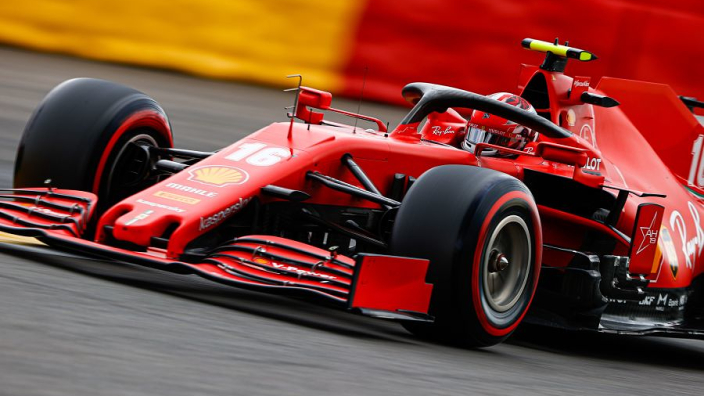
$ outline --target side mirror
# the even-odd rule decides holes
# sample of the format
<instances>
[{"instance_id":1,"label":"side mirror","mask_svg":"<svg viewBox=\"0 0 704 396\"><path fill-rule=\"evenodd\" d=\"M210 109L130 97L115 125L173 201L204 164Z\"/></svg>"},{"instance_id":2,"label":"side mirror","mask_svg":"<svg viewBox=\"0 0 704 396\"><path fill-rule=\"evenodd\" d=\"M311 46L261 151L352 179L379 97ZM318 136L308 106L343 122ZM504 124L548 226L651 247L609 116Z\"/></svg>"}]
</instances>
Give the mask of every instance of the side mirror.
<instances>
[{"instance_id":1,"label":"side mirror","mask_svg":"<svg viewBox=\"0 0 704 396\"><path fill-rule=\"evenodd\" d=\"M332 93L324 91L302 86L300 87L298 103L300 108L301 105L305 106L309 106L317 109L326 110L330 108L332 100Z\"/></svg>"},{"instance_id":2,"label":"side mirror","mask_svg":"<svg viewBox=\"0 0 704 396\"><path fill-rule=\"evenodd\" d=\"M584 185L595 188L600 187L606 178L599 172L595 170L585 168L589 159L586 149L545 142L539 142L536 148L536 155L540 156L546 160L574 166L573 180ZM600 159L594 158L592 160L602 161Z\"/></svg>"},{"instance_id":3,"label":"side mirror","mask_svg":"<svg viewBox=\"0 0 704 396\"><path fill-rule=\"evenodd\" d=\"M324 110L330 109L332 98L332 94L328 92L301 86L298 95L298 102L295 116L300 119L312 124L319 124L323 121L324 114L319 112L315 112L309 109L308 107Z\"/></svg>"},{"instance_id":4,"label":"side mirror","mask_svg":"<svg viewBox=\"0 0 704 396\"><path fill-rule=\"evenodd\" d=\"M536 148L536 155L541 157L549 161L561 163L569 165L573 165L576 167L582 167L586 165L587 159L587 154L585 149L578 148L547 142L539 142Z\"/></svg>"}]
</instances>

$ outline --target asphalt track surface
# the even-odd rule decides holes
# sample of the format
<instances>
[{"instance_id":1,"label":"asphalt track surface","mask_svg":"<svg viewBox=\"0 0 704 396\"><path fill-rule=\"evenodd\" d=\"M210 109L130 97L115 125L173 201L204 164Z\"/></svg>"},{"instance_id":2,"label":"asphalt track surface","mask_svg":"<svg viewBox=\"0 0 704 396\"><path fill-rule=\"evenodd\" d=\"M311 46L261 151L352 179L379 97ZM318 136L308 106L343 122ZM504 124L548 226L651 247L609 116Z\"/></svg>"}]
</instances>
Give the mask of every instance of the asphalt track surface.
<instances>
[{"instance_id":1,"label":"asphalt track surface","mask_svg":"<svg viewBox=\"0 0 704 396\"><path fill-rule=\"evenodd\" d=\"M467 395L472 394L517 395L704 395L704 341L652 338L626 338L525 328L507 343L484 350L465 350L417 340L396 324L360 317L280 297L233 289L189 276L174 275L128 265L35 252L13 241L0 247L0 395ZM53 86L68 78L83 76L109 79L133 86L155 97L169 113L179 147L206 150L222 147L274 120L283 120L283 107L291 103L292 96L275 89L199 79L173 73L111 65L0 47L0 186L10 186L16 147L25 123L34 107ZM403 113L400 109L364 103L362 111L398 123ZM355 111L355 101L334 100L334 105Z\"/></svg>"}]
</instances>

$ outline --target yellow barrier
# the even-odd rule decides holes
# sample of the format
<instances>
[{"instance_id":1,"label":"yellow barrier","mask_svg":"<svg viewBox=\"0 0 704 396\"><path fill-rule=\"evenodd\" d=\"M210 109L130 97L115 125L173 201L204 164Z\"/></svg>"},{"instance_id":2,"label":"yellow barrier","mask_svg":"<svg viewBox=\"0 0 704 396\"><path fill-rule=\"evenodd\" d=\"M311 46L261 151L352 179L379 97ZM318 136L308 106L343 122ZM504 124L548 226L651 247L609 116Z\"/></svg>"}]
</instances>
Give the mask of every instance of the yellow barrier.
<instances>
[{"instance_id":1,"label":"yellow barrier","mask_svg":"<svg viewBox=\"0 0 704 396\"><path fill-rule=\"evenodd\" d=\"M284 75L298 73L305 75L305 84L332 90L340 88L343 81L341 70L345 65L364 2L355 0L120 0L3 0L0 4L0 42L51 51L73 54L95 59L168 68L211 77L237 79L276 85L287 85Z\"/></svg>"}]
</instances>

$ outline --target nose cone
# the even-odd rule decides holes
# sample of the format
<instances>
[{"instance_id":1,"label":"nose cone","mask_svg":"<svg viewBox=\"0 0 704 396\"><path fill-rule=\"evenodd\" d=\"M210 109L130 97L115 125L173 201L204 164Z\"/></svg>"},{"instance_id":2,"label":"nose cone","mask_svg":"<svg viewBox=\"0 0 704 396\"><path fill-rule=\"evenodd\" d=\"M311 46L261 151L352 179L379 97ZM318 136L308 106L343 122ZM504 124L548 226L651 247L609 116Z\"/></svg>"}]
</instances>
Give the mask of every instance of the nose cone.
<instances>
[{"instance_id":1,"label":"nose cone","mask_svg":"<svg viewBox=\"0 0 704 396\"><path fill-rule=\"evenodd\" d=\"M139 205L129 212L119 217L114 224L113 233L113 237L119 240L130 242L142 246L149 246L151 241L151 237L161 237L169 227L175 224L180 224L182 220L177 213L162 208Z\"/></svg>"}]
</instances>

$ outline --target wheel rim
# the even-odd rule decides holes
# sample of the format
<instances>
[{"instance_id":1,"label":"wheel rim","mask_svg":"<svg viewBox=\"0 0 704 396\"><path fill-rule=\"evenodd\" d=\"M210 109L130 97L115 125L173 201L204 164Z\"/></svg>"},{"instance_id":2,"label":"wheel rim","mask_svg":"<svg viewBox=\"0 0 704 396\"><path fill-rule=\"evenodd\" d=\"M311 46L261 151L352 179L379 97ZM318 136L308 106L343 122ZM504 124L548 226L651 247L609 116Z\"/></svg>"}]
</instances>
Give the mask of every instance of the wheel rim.
<instances>
[{"instance_id":1,"label":"wheel rim","mask_svg":"<svg viewBox=\"0 0 704 396\"><path fill-rule=\"evenodd\" d=\"M106 180L106 196L110 197L114 195L126 195L122 193L142 181L132 164L136 157L140 156L140 151L142 146L149 146L158 147L158 144L153 136L145 133L139 133L128 140L122 145L109 170ZM134 178L128 173L135 173Z\"/></svg>"},{"instance_id":2,"label":"wheel rim","mask_svg":"<svg viewBox=\"0 0 704 396\"><path fill-rule=\"evenodd\" d=\"M483 292L484 299L491 309L499 314L509 311L519 302L528 282L530 276L531 248L529 229L525 221L517 215L510 215L501 220L491 233L482 264Z\"/></svg>"}]
</instances>

